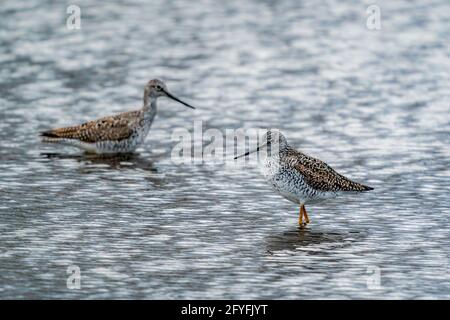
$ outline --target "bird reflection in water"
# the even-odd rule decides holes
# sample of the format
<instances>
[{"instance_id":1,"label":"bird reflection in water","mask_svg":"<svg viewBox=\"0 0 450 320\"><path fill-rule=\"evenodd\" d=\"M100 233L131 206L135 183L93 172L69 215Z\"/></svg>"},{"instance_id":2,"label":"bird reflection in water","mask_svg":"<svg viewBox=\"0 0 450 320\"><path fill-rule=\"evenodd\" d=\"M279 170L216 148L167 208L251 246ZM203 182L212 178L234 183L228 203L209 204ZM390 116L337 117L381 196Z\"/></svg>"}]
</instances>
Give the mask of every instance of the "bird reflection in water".
<instances>
[{"instance_id":1,"label":"bird reflection in water","mask_svg":"<svg viewBox=\"0 0 450 320\"><path fill-rule=\"evenodd\" d=\"M89 153L69 155L70 154L48 153L41 153L41 156L48 159L71 159L83 163L87 164L88 166L93 165L105 165L111 169L139 169L150 172L154 173L158 173L158 172L152 161L147 160L147 158L135 153L115 154L105 154L101 155Z\"/></svg>"},{"instance_id":2,"label":"bird reflection in water","mask_svg":"<svg viewBox=\"0 0 450 320\"><path fill-rule=\"evenodd\" d=\"M298 227L289 230L282 233L269 236L267 243L267 252L271 254L276 251L280 251L284 250L293 251L297 250L303 247L326 244L335 247L344 247L350 245L350 243L364 236L365 233L360 231L352 231L340 233L335 231L319 230L314 230Z\"/></svg>"}]
</instances>

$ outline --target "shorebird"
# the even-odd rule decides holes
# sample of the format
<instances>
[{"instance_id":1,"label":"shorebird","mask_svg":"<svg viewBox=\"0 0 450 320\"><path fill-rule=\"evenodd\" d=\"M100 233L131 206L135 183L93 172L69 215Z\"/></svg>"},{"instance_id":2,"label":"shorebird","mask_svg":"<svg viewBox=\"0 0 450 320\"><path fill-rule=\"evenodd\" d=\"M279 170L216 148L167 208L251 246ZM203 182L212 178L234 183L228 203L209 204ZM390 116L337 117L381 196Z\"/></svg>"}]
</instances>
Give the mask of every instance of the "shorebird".
<instances>
[{"instance_id":1,"label":"shorebird","mask_svg":"<svg viewBox=\"0 0 450 320\"><path fill-rule=\"evenodd\" d=\"M88 152L100 154L123 153L129 153L134 151L139 145L143 143L149 131L157 111L157 99L160 97L167 97L176 101L190 108L195 109L194 107L176 97L169 92L164 82L158 79L154 79L149 81L144 90L143 106L140 110L130 111L90 121L80 125L49 130L41 133L43 142L55 143L72 146L82 149Z\"/></svg>"},{"instance_id":2,"label":"shorebird","mask_svg":"<svg viewBox=\"0 0 450 320\"><path fill-rule=\"evenodd\" d=\"M305 208L305 204L310 203L316 203L328 199L333 198L345 192L362 192L374 189L364 185L353 181L338 173L324 162L296 150L288 144L286 139L281 132L274 130L270 130L262 137L262 142L256 149L234 158L235 159L245 156L255 152L266 151L266 157L260 163L261 170L265 178L276 191L285 198L299 205L300 206L298 223L302 227L310 222L308 215Z\"/></svg>"}]
</instances>

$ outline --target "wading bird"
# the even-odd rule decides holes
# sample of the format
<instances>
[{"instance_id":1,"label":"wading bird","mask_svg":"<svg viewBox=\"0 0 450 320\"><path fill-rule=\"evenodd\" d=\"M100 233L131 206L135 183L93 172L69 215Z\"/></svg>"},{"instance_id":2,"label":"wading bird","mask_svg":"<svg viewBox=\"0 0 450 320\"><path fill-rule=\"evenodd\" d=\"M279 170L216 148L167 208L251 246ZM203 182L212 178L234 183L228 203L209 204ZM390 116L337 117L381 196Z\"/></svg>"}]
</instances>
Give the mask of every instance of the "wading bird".
<instances>
[{"instance_id":1,"label":"wading bird","mask_svg":"<svg viewBox=\"0 0 450 320\"><path fill-rule=\"evenodd\" d=\"M289 145L286 139L279 131L274 130L270 130L262 137L262 142L256 149L234 158L235 159L248 155L255 152L266 151L266 157L260 164L261 170L265 178L278 193L290 201L300 205L299 218L298 222L300 226L304 226L310 222L305 208L305 204L310 203L315 203L338 196L340 194L347 192L360 192L373 190L373 188L354 182L338 173L323 161L311 157L296 150Z\"/></svg>"},{"instance_id":2,"label":"wading bird","mask_svg":"<svg viewBox=\"0 0 450 320\"><path fill-rule=\"evenodd\" d=\"M43 142L55 143L77 147L86 151L99 154L124 153L129 153L134 151L137 147L143 143L149 131L157 111L157 99L160 97L167 97L176 101L190 108L195 109L194 107L176 97L169 92L165 83L158 79L154 79L149 81L144 90L143 107L139 110L126 112L115 115L102 118L79 125L69 127L59 128L43 132L41 134Z\"/></svg>"}]
</instances>

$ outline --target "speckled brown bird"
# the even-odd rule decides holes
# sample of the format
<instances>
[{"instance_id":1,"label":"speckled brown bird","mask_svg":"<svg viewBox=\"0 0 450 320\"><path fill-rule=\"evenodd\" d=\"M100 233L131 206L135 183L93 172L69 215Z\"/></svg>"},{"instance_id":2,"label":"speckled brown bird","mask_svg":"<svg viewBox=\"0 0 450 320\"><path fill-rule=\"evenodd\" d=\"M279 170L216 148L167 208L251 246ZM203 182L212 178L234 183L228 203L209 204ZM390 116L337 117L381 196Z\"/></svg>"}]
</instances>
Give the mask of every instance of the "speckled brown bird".
<instances>
[{"instance_id":1,"label":"speckled brown bird","mask_svg":"<svg viewBox=\"0 0 450 320\"><path fill-rule=\"evenodd\" d=\"M323 161L304 154L296 150L289 145L285 137L278 131L274 130L270 130L262 137L262 142L256 149L234 158L236 159L250 154L254 152L264 151L265 155L264 159L261 163L261 169L263 174L266 179L277 192L287 199L295 203L300 205L299 220L299 225L303 226L309 223L310 221L305 208L305 203L315 203L335 197L340 194L346 192L360 192L372 190L374 189L364 185L353 181L338 173ZM303 223L303 216L305 220Z\"/></svg>"},{"instance_id":2,"label":"speckled brown bird","mask_svg":"<svg viewBox=\"0 0 450 320\"><path fill-rule=\"evenodd\" d=\"M160 97L167 97L176 101L190 108L195 109L195 108L171 94L168 90L166 85L160 80L154 79L149 81L144 90L143 107L139 110L126 112L115 115L102 118L79 125L69 127L59 128L43 132L41 134L43 142L55 143L77 147L86 151L100 154L123 153L129 153L134 151L137 147L143 143L149 131L157 111L157 99Z\"/></svg>"}]
</instances>

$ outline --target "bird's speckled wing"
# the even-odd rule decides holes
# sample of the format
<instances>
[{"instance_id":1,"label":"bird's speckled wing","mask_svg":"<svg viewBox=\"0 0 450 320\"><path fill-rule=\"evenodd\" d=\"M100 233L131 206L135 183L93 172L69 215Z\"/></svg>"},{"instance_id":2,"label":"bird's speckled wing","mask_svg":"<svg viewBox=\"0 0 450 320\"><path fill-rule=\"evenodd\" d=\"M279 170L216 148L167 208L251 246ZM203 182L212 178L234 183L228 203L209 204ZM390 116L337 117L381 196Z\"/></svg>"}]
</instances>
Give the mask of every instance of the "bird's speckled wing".
<instances>
[{"instance_id":1,"label":"bird's speckled wing","mask_svg":"<svg viewBox=\"0 0 450 320\"><path fill-rule=\"evenodd\" d=\"M291 149L285 156L290 167L300 173L303 177L306 183L311 187L317 190L330 192L343 191L363 191L372 190L373 188L355 182L338 173L323 161L309 156Z\"/></svg>"},{"instance_id":2,"label":"bird's speckled wing","mask_svg":"<svg viewBox=\"0 0 450 320\"><path fill-rule=\"evenodd\" d=\"M54 138L73 139L89 143L94 143L102 141L118 141L129 138L133 132L133 127L136 126L139 119L139 115L140 111L131 111L112 116L106 117L96 120L87 122L83 124L76 126L54 129L41 133L42 136L50 138Z\"/></svg>"}]
</instances>

